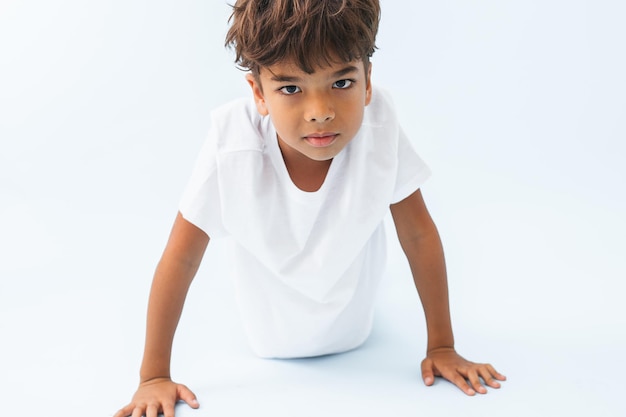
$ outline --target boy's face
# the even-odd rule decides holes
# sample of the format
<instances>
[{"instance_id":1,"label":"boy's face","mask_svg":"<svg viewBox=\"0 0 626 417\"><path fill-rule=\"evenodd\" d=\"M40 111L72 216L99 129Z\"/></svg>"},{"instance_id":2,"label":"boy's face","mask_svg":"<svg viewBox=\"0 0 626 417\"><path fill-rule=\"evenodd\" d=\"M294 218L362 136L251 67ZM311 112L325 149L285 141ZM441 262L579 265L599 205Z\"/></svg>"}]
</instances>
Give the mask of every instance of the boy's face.
<instances>
[{"instance_id":1,"label":"boy's face","mask_svg":"<svg viewBox=\"0 0 626 417\"><path fill-rule=\"evenodd\" d=\"M354 137L360 128L363 119L364 107L368 105L371 99L370 64L366 75L363 60L346 63L334 63L329 66L317 69L311 74L304 72L296 65L289 63L283 63L261 68L259 76L247 75L247 80L252 88L257 108L260 114L270 116L277 132L279 142L284 158L305 156L314 161L328 161L335 157Z\"/></svg>"}]
</instances>

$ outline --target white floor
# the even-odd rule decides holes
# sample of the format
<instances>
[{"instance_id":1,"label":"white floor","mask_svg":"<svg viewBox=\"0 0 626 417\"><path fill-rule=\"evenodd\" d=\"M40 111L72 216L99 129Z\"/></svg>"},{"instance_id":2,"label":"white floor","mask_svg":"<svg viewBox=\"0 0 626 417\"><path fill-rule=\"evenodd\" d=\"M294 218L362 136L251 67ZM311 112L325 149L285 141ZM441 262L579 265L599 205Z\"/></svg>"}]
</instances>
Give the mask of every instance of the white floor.
<instances>
[{"instance_id":1,"label":"white floor","mask_svg":"<svg viewBox=\"0 0 626 417\"><path fill-rule=\"evenodd\" d=\"M393 238L388 275L382 285L373 335L362 348L345 354L315 359L283 361L256 359L249 350L237 316L228 272L227 241L212 241L187 302L174 347L174 377L194 389L202 405L196 412L181 404L176 415L367 416L396 415L463 416L625 416L626 362L625 252L626 218L625 166L626 60L618 51L625 36L620 18L625 10L620 2L511 2L497 6L455 0L444 4L383 4L383 18L374 65L376 79L396 96L402 123L435 174L422 190L442 235L447 257L457 349L470 360L491 362L509 378L502 388L471 399L443 380L428 388L421 383L420 368L426 341L421 309L405 262ZM109 416L129 400L135 388L142 349L146 301L152 273L166 239L180 193L208 125L208 111L220 102L247 93L242 74L233 68L221 42L228 10L224 5L188 0L176 8L117 0L100 5L32 0L0 3L0 392L3 415ZM415 40L415 50L407 54L405 38Z\"/></svg>"}]
</instances>

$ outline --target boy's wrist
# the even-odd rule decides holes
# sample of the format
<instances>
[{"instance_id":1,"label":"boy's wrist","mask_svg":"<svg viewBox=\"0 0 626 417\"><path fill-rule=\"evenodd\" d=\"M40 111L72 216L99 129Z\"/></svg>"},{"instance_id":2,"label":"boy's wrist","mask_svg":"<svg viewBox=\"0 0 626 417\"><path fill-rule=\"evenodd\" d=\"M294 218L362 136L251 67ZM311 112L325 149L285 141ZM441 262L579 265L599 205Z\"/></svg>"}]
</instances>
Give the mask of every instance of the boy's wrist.
<instances>
[{"instance_id":1,"label":"boy's wrist","mask_svg":"<svg viewBox=\"0 0 626 417\"><path fill-rule=\"evenodd\" d=\"M140 376L140 385L143 385L159 381L171 381L171 377L168 375L161 375L157 376L153 376L147 377Z\"/></svg>"},{"instance_id":2,"label":"boy's wrist","mask_svg":"<svg viewBox=\"0 0 626 417\"><path fill-rule=\"evenodd\" d=\"M143 367L140 371L140 383L143 383L158 379L171 379L171 376L169 368L165 369L163 368L159 369L155 368L151 369L143 369Z\"/></svg>"},{"instance_id":3,"label":"boy's wrist","mask_svg":"<svg viewBox=\"0 0 626 417\"><path fill-rule=\"evenodd\" d=\"M143 382L159 378L171 378L170 365L170 356L169 352L156 352L147 349L144 355L141 366L139 371L140 381Z\"/></svg>"},{"instance_id":4,"label":"boy's wrist","mask_svg":"<svg viewBox=\"0 0 626 417\"><path fill-rule=\"evenodd\" d=\"M448 335L429 335L428 339L427 348L427 353L439 350L451 349L454 350L455 348L455 344L453 336L450 334Z\"/></svg>"},{"instance_id":5,"label":"boy's wrist","mask_svg":"<svg viewBox=\"0 0 626 417\"><path fill-rule=\"evenodd\" d=\"M449 345L445 345L435 346L431 347L430 345L427 349L427 355L438 352L449 351L455 351L454 343Z\"/></svg>"}]
</instances>

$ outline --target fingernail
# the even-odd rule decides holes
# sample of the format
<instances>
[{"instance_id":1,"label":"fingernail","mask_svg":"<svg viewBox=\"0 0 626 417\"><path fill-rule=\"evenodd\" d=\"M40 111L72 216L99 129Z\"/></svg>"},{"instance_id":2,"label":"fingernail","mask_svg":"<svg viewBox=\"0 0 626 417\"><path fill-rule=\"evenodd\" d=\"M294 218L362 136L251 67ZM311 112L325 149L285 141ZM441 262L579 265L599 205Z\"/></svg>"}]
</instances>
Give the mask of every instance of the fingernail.
<instances>
[{"instance_id":1,"label":"fingernail","mask_svg":"<svg viewBox=\"0 0 626 417\"><path fill-rule=\"evenodd\" d=\"M473 389L469 389L471 390L468 390L468 394L471 395L475 395L476 393Z\"/></svg>"}]
</instances>

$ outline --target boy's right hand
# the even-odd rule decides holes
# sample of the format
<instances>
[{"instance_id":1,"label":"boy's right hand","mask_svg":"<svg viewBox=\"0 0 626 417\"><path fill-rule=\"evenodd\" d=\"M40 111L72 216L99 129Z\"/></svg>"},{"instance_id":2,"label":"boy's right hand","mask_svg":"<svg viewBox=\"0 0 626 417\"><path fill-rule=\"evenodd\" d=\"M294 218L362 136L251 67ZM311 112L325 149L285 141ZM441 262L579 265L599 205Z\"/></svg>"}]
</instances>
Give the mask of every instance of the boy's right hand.
<instances>
[{"instance_id":1,"label":"boy's right hand","mask_svg":"<svg viewBox=\"0 0 626 417\"><path fill-rule=\"evenodd\" d=\"M184 401L192 408L197 409L199 404L194 393L184 385L175 383L168 378L156 378L141 383L130 404L124 407L117 412L114 417L139 417L143 416L150 417L157 417L158 413L163 413L164 417L174 417L174 406L180 400Z\"/></svg>"}]
</instances>

